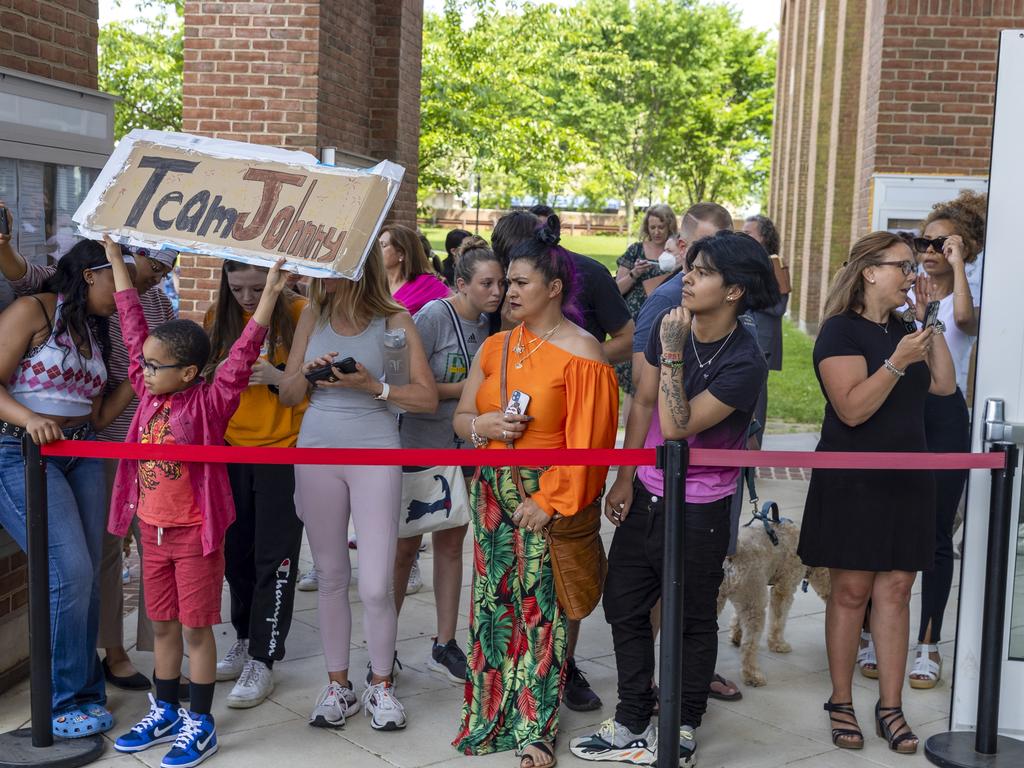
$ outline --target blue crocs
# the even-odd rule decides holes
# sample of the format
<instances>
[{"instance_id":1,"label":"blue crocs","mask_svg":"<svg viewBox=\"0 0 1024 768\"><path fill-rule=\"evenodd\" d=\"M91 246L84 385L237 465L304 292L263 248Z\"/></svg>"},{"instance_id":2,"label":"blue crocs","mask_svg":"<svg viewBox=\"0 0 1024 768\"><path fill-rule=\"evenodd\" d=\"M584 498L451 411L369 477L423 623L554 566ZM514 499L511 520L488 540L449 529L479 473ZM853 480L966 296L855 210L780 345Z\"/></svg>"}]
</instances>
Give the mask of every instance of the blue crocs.
<instances>
[{"instance_id":1,"label":"blue crocs","mask_svg":"<svg viewBox=\"0 0 1024 768\"><path fill-rule=\"evenodd\" d=\"M80 708L68 710L53 717L52 722L52 732L54 736L67 739L73 739L100 734L111 728L113 723L112 715L104 708L96 704L89 704Z\"/></svg>"},{"instance_id":2,"label":"blue crocs","mask_svg":"<svg viewBox=\"0 0 1024 768\"><path fill-rule=\"evenodd\" d=\"M182 708L178 713L183 723L179 734L173 745L161 762L161 768L193 768L215 753L218 749L214 719L211 714L194 714Z\"/></svg>"},{"instance_id":3,"label":"blue crocs","mask_svg":"<svg viewBox=\"0 0 1024 768\"><path fill-rule=\"evenodd\" d=\"M183 720L172 704L155 700L153 695L149 694L151 706L148 714L132 727L130 731L117 739L114 744L115 750L128 753L142 751L154 745L175 741L182 727Z\"/></svg>"}]
</instances>

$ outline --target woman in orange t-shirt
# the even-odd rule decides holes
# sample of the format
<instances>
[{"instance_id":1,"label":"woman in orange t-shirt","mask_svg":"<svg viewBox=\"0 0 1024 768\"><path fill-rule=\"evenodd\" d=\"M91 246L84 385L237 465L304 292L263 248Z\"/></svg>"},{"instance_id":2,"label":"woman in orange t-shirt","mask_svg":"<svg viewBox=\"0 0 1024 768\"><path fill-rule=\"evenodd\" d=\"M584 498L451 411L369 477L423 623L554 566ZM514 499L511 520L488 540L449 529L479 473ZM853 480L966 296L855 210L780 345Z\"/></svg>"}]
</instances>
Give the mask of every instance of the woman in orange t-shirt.
<instances>
[{"instance_id":1,"label":"woman in orange t-shirt","mask_svg":"<svg viewBox=\"0 0 1024 768\"><path fill-rule=\"evenodd\" d=\"M522 768L541 768L552 764L566 653L567 621L557 601L545 529L554 515L571 516L600 497L608 469L601 467L553 466L546 468L519 468L525 498L520 496L511 467L480 467L472 486L474 548L473 603L469 642L469 672L460 731L453 744L465 754L481 754L512 749L519 750ZM506 306L517 328L489 337L475 358L454 419L455 432L479 448L613 448L616 434L618 397L614 370L606 361L600 344L571 318L577 315L572 303L575 272L571 256L558 246L557 224L549 224L511 251ZM530 399L523 415L508 415L500 391L503 363L510 401Z\"/></svg>"},{"instance_id":2,"label":"woman in orange t-shirt","mask_svg":"<svg viewBox=\"0 0 1024 768\"><path fill-rule=\"evenodd\" d=\"M258 705L273 691L272 668L274 661L283 659L291 620L303 526L294 511L294 466L286 465L227 464L237 516L225 537L225 575L230 589L231 621L238 638L217 666L217 681L238 679L227 699L228 707L246 708ZM290 291L285 291L275 308L263 349L224 438L232 446L294 447L306 404L288 408L279 403L276 384L282 376L298 320L307 301ZM207 312L205 326L210 335L212 354L206 375L213 376L260 300L267 270L239 262L224 261L217 303Z\"/></svg>"}]
</instances>

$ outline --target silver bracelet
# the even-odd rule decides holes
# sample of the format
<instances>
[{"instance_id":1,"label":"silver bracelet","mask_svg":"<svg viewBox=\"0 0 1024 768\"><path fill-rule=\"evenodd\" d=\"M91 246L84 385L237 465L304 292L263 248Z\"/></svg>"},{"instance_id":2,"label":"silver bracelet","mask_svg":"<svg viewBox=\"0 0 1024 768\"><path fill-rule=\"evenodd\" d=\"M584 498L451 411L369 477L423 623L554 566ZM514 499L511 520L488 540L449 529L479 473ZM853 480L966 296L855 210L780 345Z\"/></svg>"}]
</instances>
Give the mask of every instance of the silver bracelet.
<instances>
[{"instance_id":1,"label":"silver bracelet","mask_svg":"<svg viewBox=\"0 0 1024 768\"><path fill-rule=\"evenodd\" d=\"M901 370L897 368L888 358L884 360L883 364L886 370L893 375L898 378L902 378L905 374L905 370Z\"/></svg>"},{"instance_id":2,"label":"silver bracelet","mask_svg":"<svg viewBox=\"0 0 1024 768\"><path fill-rule=\"evenodd\" d=\"M489 439L478 434L475 426L478 415L471 420L471 441L476 448L480 448L484 447L489 443Z\"/></svg>"}]
</instances>

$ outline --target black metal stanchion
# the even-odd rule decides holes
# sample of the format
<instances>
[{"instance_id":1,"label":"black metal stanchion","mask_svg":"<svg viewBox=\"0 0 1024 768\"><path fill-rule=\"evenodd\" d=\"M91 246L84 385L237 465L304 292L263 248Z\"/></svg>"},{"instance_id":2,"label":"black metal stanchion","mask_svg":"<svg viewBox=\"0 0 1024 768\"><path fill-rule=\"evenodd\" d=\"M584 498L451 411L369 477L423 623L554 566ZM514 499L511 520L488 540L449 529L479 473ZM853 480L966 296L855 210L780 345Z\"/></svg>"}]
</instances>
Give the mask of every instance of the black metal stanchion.
<instances>
[{"instance_id":1,"label":"black metal stanchion","mask_svg":"<svg viewBox=\"0 0 1024 768\"><path fill-rule=\"evenodd\" d=\"M1013 481L1018 459L1018 447L1011 444L994 444L990 451L1006 453L1006 464L1004 468L993 470L984 593L977 721L976 731L946 732L931 737L926 741L925 754L929 761L945 768L1018 768L1024 764L1024 742L998 735L1000 685L1006 598L1006 580L1011 529Z\"/></svg>"},{"instance_id":2,"label":"black metal stanchion","mask_svg":"<svg viewBox=\"0 0 1024 768\"><path fill-rule=\"evenodd\" d=\"M28 564L31 727L0 734L0 768L23 766L51 766L55 768L73 768L97 760L103 750L103 740L99 735L73 739L55 739L52 734L51 710L52 692L50 642L48 532L45 463L38 447L27 434L23 441L23 454L25 458L26 531Z\"/></svg>"},{"instance_id":3,"label":"black metal stanchion","mask_svg":"<svg viewBox=\"0 0 1024 768\"><path fill-rule=\"evenodd\" d=\"M657 764L658 768L679 768L678 734L680 725L682 653L685 478L688 464L688 444L684 441L667 441L658 451L658 467L664 471L664 547L661 604L660 692Z\"/></svg>"}]
</instances>

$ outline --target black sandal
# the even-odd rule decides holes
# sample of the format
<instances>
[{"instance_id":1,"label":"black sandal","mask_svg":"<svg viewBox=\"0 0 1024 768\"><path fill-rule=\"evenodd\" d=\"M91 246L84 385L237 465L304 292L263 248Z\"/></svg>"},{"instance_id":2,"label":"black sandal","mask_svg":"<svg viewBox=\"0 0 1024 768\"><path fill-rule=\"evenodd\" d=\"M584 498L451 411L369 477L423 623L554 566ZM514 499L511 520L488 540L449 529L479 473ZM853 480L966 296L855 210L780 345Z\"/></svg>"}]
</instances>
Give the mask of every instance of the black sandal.
<instances>
[{"instance_id":1,"label":"black sandal","mask_svg":"<svg viewBox=\"0 0 1024 768\"><path fill-rule=\"evenodd\" d=\"M553 750L555 745L542 741L536 741L530 743L520 751L519 755L520 761L520 768L524 768L524 761L528 759L531 763L530 768L554 768L557 764L557 759ZM551 762L539 766L533 756L534 755L525 754L525 750L532 747L542 752L551 758Z\"/></svg>"},{"instance_id":2,"label":"black sandal","mask_svg":"<svg viewBox=\"0 0 1024 768\"><path fill-rule=\"evenodd\" d=\"M890 750L903 754L915 754L918 748L919 740L910 728L901 707L880 707L880 700L875 706L876 732L878 736L887 740ZM896 724L901 724L894 728Z\"/></svg>"},{"instance_id":3,"label":"black sandal","mask_svg":"<svg viewBox=\"0 0 1024 768\"><path fill-rule=\"evenodd\" d=\"M832 743L840 749L861 750L864 745L864 737L857 721L852 702L846 703L835 703L826 701L823 708L830 716L830 725L834 722L844 726L853 726L851 727L832 727L831 731ZM835 717L839 714L843 717Z\"/></svg>"}]
</instances>

